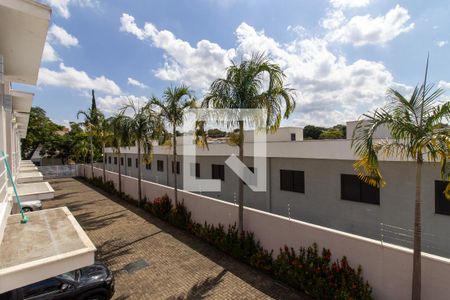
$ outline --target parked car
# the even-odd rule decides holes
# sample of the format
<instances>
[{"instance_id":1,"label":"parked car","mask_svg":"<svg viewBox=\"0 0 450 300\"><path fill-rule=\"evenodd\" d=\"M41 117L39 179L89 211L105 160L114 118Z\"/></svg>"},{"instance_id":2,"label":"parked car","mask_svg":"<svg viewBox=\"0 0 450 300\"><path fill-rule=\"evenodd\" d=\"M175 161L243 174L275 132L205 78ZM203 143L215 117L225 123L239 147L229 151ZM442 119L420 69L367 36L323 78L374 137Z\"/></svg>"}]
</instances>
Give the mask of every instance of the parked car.
<instances>
[{"instance_id":1,"label":"parked car","mask_svg":"<svg viewBox=\"0 0 450 300\"><path fill-rule=\"evenodd\" d=\"M42 202L39 200L24 200L26 201L21 201L21 205L23 209L24 212L28 212L40 210L42 209ZM14 201L12 213L16 214L20 212L16 201Z\"/></svg>"},{"instance_id":2,"label":"parked car","mask_svg":"<svg viewBox=\"0 0 450 300\"><path fill-rule=\"evenodd\" d=\"M107 300L111 298L115 291L115 285L113 273L103 263L95 263L95 264L50 278L29 285L9 292L4 294L0 295L0 300L45 300L62 299L85 300Z\"/></svg>"}]
</instances>

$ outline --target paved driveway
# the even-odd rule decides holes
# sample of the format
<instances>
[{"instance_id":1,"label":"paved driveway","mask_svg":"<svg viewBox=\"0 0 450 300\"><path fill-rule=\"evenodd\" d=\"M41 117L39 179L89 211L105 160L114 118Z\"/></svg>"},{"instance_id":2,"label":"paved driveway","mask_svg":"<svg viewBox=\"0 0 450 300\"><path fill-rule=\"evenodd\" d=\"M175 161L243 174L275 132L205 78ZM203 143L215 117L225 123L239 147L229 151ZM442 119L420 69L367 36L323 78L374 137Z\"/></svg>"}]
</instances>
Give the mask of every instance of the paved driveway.
<instances>
[{"instance_id":1,"label":"paved driveway","mask_svg":"<svg viewBox=\"0 0 450 300\"><path fill-rule=\"evenodd\" d=\"M66 178L49 181L55 191L55 199L44 201L44 208L67 206L87 233L97 248L97 259L105 263L114 271L116 278L116 290L115 299L269 299L307 299L298 292L243 264L205 243L116 198L102 192L77 179Z\"/></svg>"}]
</instances>

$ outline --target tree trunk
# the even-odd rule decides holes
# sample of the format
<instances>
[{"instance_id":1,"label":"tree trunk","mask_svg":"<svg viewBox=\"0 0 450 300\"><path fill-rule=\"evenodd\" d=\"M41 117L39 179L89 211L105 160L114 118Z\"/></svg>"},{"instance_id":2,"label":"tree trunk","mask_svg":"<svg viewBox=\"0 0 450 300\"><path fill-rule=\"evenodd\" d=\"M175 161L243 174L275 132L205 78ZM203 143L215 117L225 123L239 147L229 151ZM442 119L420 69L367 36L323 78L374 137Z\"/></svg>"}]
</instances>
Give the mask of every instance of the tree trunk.
<instances>
[{"instance_id":1,"label":"tree trunk","mask_svg":"<svg viewBox=\"0 0 450 300\"><path fill-rule=\"evenodd\" d=\"M93 138L91 134L90 136L90 147L91 157L90 161L91 165L91 170L92 180L94 177L94 168L93 163L94 159L93 146Z\"/></svg>"},{"instance_id":2,"label":"tree trunk","mask_svg":"<svg viewBox=\"0 0 450 300\"><path fill-rule=\"evenodd\" d=\"M421 155L417 157L416 172L416 186L415 205L414 228L414 238L413 267L412 290L412 300L421 300L421 179L422 163L422 159Z\"/></svg>"},{"instance_id":3,"label":"tree trunk","mask_svg":"<svg viewBox=\"0 0 450 300\"><path fill-rule=\"evenodd\" d=\"M238 206L239 204L238 213L238 229L240 234L244 233L243 232L243 200L244 194L243 196L244 190L243 181L240 177L239 179L238 196ZM240 122L239 120L239 158L243 163L244 159L244 146L243 148L244 142L243 123L242 119Z\"/></svg>"},{"instance_id":4,"label":"tree trunk","mask_svg":"<svg viewBox=\"0 0 450 300\"><path fill-rule=\"evenodd\" d=\"M174 180L174 197L175 203L178 203L178 196L177 177L177 163L176 138L176 128L177 127L173 126L173 162Z\"/></svg>"},{"instance_id":5,"label":"tree trunk","mask_svg":"<svg viewBox=\"0 0 450 300\"><path fill-rule=\"evenodd\" d=\"M103 141L102 145L103 159L103 183L107 182L106 181L106 157L105 148L105 144Z\"/></svg>"},{"instance_id":6,"label":"tree trunk","mask_svg":"<svg viewBox=\"0 0 450 300\"><path fill-rule=\"evenodd\" d=\"M118 172L119 176L118 180L119 184L119 193L122 194L122 186L121 184L122 180L121 175L122 177L121 170L121 154L119 150L118 157Z\"/></svg>"},{"instance_id":7,"label":"tree trunk","mask_svg":"<svg viewBox=\"0 0 450 300\"><path fill-rule=\"evenodd\" d=\"M139 140L138 142L138 178L138 207L141 207L142 202L142 198L141 181L141 170L140 166L141 148L141 144Z\"/></svg>"}]
</instances>

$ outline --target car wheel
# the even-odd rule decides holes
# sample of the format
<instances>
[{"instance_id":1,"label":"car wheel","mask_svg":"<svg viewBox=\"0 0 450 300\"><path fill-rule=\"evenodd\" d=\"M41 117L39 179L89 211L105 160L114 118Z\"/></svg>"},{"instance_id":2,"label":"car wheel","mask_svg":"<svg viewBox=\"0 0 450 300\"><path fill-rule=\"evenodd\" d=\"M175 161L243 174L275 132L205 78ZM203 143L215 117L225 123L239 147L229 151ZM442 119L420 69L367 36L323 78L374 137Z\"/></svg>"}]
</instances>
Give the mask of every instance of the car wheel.
<instances>
[{"instance_id":1,"label":"car wheel","mask_svg":"<svg viewBox=\"0 0 450 300\"><path fill-rule=\"evenodd\" d=\"M32 210L32 209L28 207L24 207L23 209L22 207L23 212L31 212Z\"/></svg>"},{"instance_id":2,"label":"car wheel","mask_svg":"<svg viewBox=\"0 0 450 300\"><path fill-rule=\"evenodd\" d=\"M96 295L91 295L83 299L86 300L106 300L106 297L104 295L100 294Z\"/></svg>"}]
</instances>

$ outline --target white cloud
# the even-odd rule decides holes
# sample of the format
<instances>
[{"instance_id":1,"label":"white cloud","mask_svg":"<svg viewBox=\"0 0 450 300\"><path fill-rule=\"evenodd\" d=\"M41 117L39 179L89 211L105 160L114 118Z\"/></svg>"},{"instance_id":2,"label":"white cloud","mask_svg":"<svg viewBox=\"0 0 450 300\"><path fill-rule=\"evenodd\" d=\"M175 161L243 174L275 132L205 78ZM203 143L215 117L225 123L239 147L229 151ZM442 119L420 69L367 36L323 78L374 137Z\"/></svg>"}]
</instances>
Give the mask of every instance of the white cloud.
<instances>
[{"instance_id":1,"label":"white cloud","mask_svg":"<svg viewBox=\"0 0 450 300\"><path fill-rule=\"evenodd\" d=\"M158 30L152 23L145 23L144 28L139 28L135 22L134 17L124 13L121 18L121 25L120 30L134 35L141 40L147 39L151 42L153 46L165 50L164 65L155 70L155 76L163 80L179 81L192 86L194 88L204 89L208 87L210 82L215 78L222 75L225 67L229 64L229 61L235 57L235 53L234 49L226 50L221 48L218 44L205 40L199 41L194 48L187 42L177 38L172 32L165 30Z\"/></svg>"},{"instance_id":2,"label":"white cloud","mask_svg":"<svg viewBox=\"0 0 450 300\"><path fill-rule=\"evenodd\" d=\"M440 82L439 80L438 87L438 88L449 89L450 89L450 82L445 81L441 80Z\"/></svg>"},{"instance_id":3,"label":"white cloud","mask_svg":"<svg viewBox=\"0 0 450 300\"><path fill-rule=\"evenodd\" d=\"M130 77L128 77L128 84L134 86L136 86L142 88L148 88L148 86L141 82L137 80Z\"/></svg>"},{"instance_id":4,"label":"white cloud","mask_svg":"<svg viewBox=\"0 0 450 300\"><path fill-rule=\"evenodd\" d=\"M155 47L164 49L166 62L165 67L157 70L156 75L161 79L173 81L183 81L199 89L207 88L214 79L224 76L226 67L231 57L247 56L253 52L258 51L267 53L285 71L287 84L298 91L297 95L298 107L295 114L289 122L302 125L306 124L331 125L358 118L362 113L384 104L386 100L386 89L391 86L407 90L408 86L394 82L392 75L381 62L371 61L362 59L349 63L344 56L333 53L329 48L327 39L296 36L294 40L286 44L280 43L266 35L264 31L258 31L253 27L245 23L240 24L236 29L237 45L235 49L223 49L218 45L205 40L197 43L196 47L192 47L188 42L175 38L171 32L164 30L159 31L152 24L148 23L143 28L139 28L136 24L133 17L123 14L121 30L134 34L138 39L143 40L149 39ZM201 74L197 78L192 74ZM202 43L210 47L202 47Z\"/></svg>"},{"instance_id":5,"label":"white cloud","mask_svg":"<svg viewBox=\"0 0 450 300\"><path fill-rule=\"evenodd\" d=\"M330 0L330 3L333 7L341 9L351 8L355 8L362 7L366 6L370 4L371 0Z\"/></svg>"},{"instance_id":6,"label":"white cloud","mask_svg":"<svg viewBox=\"0 0 450 300\"><path fill-rule=\"evenodd\" d=\"M52 62L59 61L60 59L58 55L52 46L47 42L46 42L44 46L43 54L42 59L45 62Z\"/></svg>"},{"instance_id":7,"label":"white cloud","mask_svg":"<svg viewBox=\"0 0 450 300\"><path fill-rule=\"evenodd\" d=\"M373 17L369 14L362 16L354 16L346 23L334 29L327 34L327 39L331 41L343 43L350 43L356 46L361 46L370 44L377 45L383 45L395 38L399 35L411 31L415 25L414 23L408 23L410 16L406 9L398 5L397 5L383 16Z\"/></svg>"},{"instance_id":8,"label":"white cloud","mask_svg":"<svg viewBox=\"0 0 450 300\"><path fill-rule=\"evenodd\" d=\"M328 11L326 17L320 21L322 27L330 30L335 29L342 25L346 20L346 18L342 10L330 10L332 11Z\"/></svg>"},{"instance_id":9,"label":"white cloud","mask_svg":"<svg viewBox=\"0 0 450 300\"><path fill-rule=\"evenodd\" d=\"M46 85L72 88L77 90L90 89L94 89L106 93L116 95L121 94L121 89L115 82L103 76L92 78L84 71L80 71L72 67L68 67L61 63L59 65L59 71L51 70L47 68L40 68L38 83L38 85Z\"/></svg>"},{"instance_id":10,"label":"white cloud","mask_svg":"<svg viewBox=\"0 0 450 300\"><path fill-rule=\"evenodd\" d=\"M96 0L45 0L45 2L49 4L54 10L56 10L59 15L66 19L70 17L70 15L69 6L74 5L81 7L94 7L98 6L99 2Z\"/></svg>"},{"instance_id":11,"label":"white cloud","mask_svg":"<svg viewBox=\"0 0 450 300\"><path fill-rule=\"evenodd\" d=\"M100 109L105 112L110 114L115 113L122 107L127 104L131 101L137 104L138 105L144 105L148 100L145 96L125 95L114 96L108 95L103 97L99 97L97 100L97 104L99 108Z\"/></svg>"},{"instance_id":12,"label":"white cloud","mask_svg":"<svg viewBox=\"0 0 450 300\"><path fill-rule=\"evenodd\" d=\"M66 47L77 46L79 45L79 42L77 38L70 34L63 28L53 24L50 28L48 34L48 39L51 41L55 41L53 42L58 43Z\"/></svg>"},{"instance_id":13,"label":"white cloud","mask_svg":"<svg viewBox=\"0 0 450 300\"><path fill-rule=\"evenodd\" d=\"M449 42L445 40L445 42L443 39L442 41L438 41L437 43L438 47L443 47L447 45L448 43Z\"/></svg>"}]
</instances>

